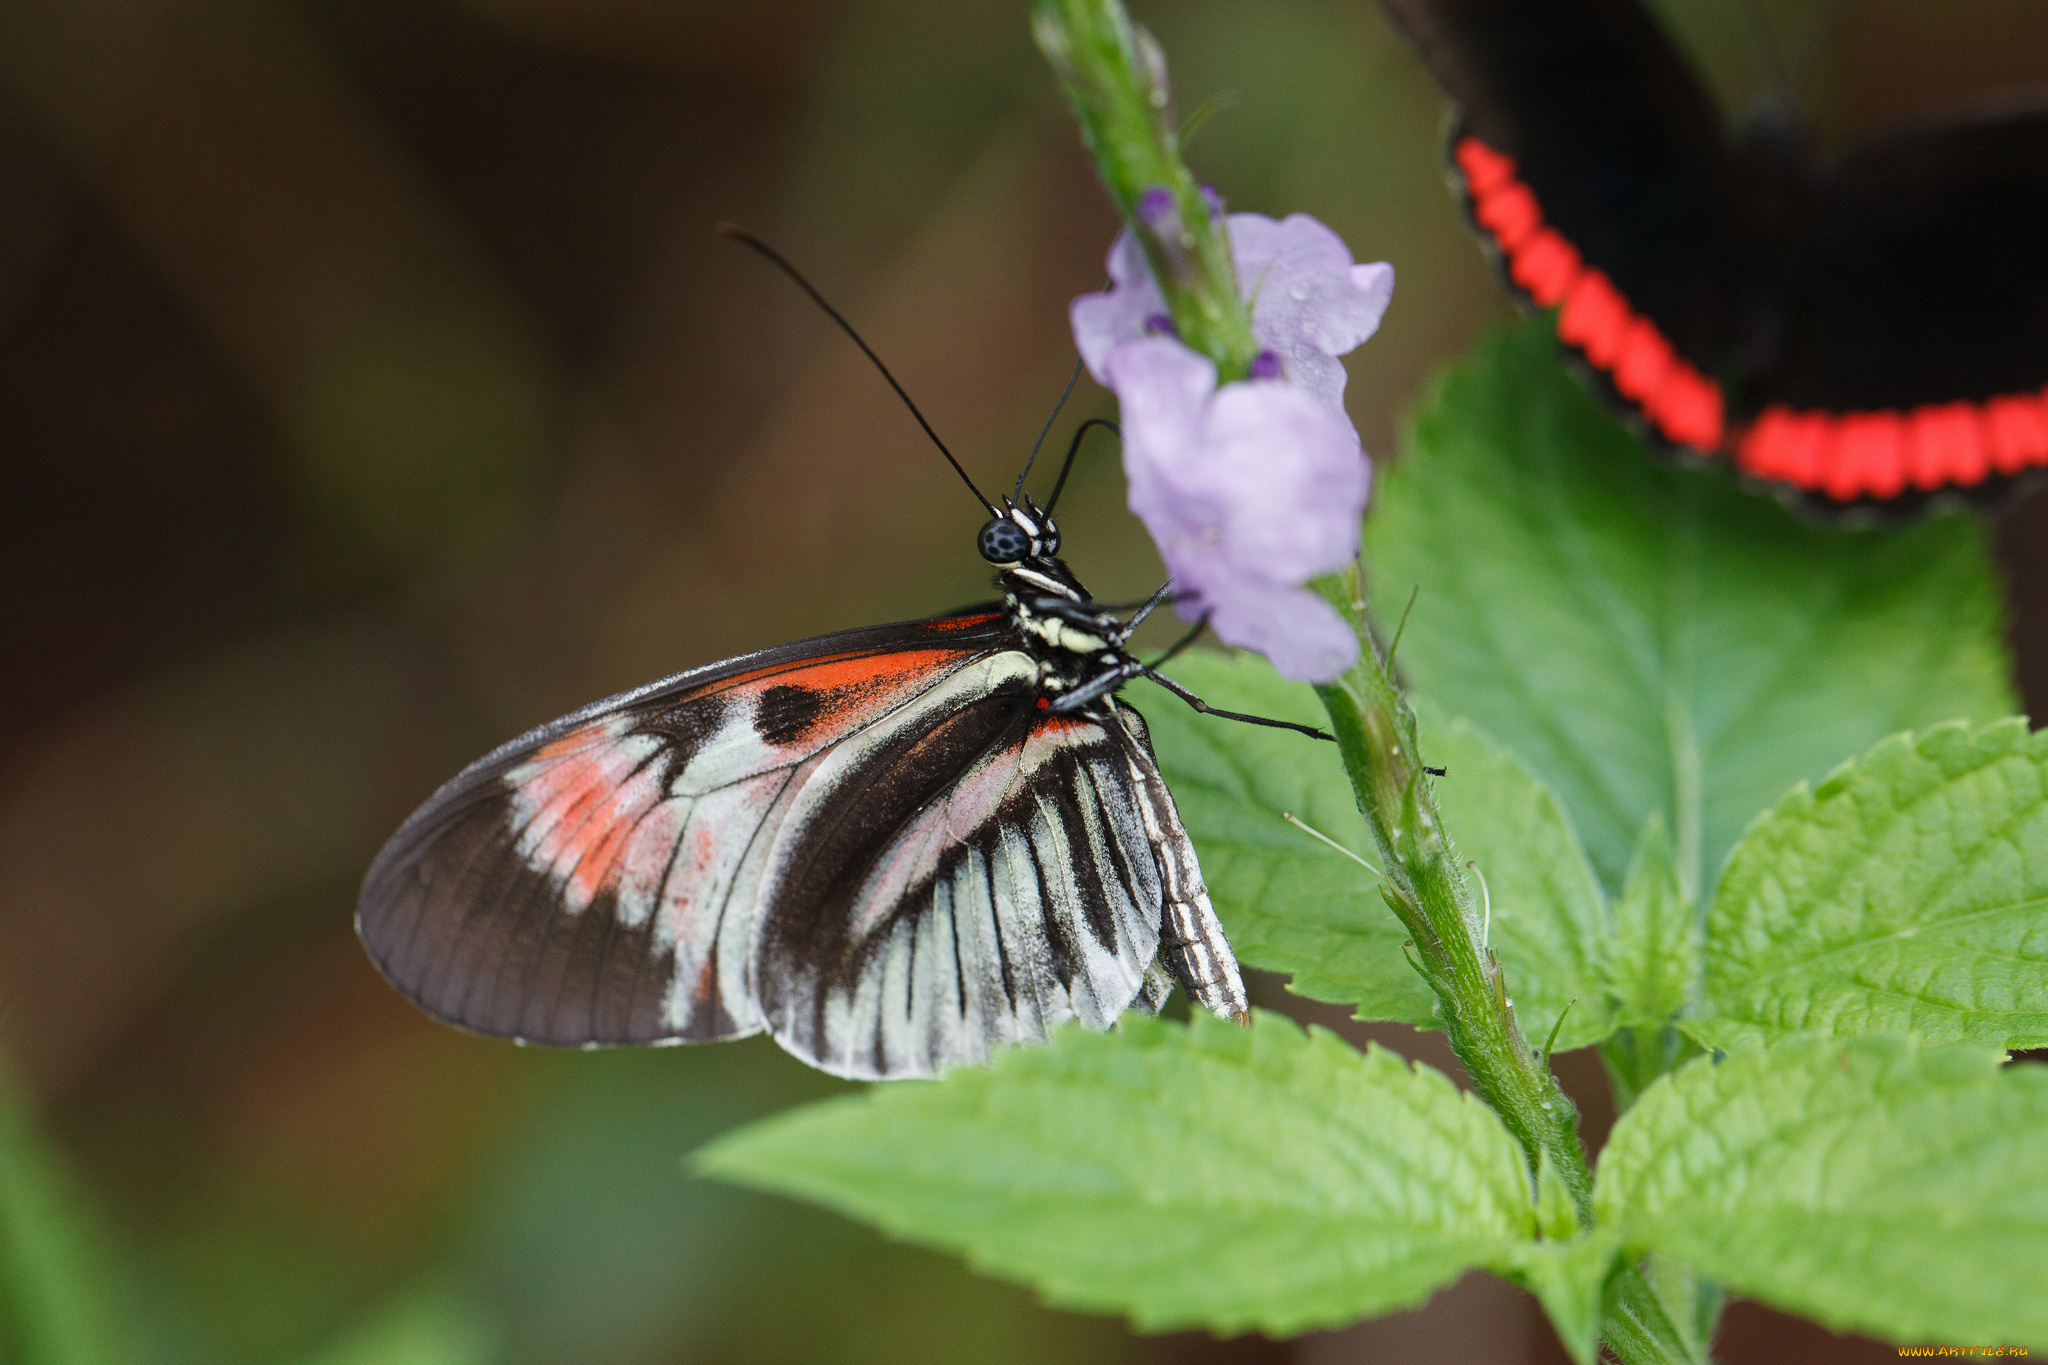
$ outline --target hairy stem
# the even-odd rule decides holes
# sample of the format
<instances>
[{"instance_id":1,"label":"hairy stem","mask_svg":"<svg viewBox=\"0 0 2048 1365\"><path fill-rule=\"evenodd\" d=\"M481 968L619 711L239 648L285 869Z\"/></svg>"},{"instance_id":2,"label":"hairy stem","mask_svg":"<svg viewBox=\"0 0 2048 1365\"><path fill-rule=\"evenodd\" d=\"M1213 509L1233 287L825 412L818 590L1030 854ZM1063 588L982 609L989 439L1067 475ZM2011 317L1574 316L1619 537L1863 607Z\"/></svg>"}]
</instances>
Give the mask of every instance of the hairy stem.
<instances>
[{"instance_id":1,"label":"hairy stem","mask_svg":"<svg viewBox=\"0 0 2048 1365\"><path fill-rule=\"evenodd\" d=\"M1415 715L1388 674L1366 628L1354 572L1322 581L1325 593L1358 632L1362 646L1358 662L1336 681L1319 687L1362 811L1382 852L1384 898L1411 935L1416 966L1435 993L1448 1039L1482 1095L1522 1144L1533 1172L1544 1154L1562 1177L1583 1225L1591 1220L1591 1175L1576 1131L1576 1109L1521 1032L1499 960L1483 942L1480 914L1418 755Z\"/></svg>"},{"instance_id":2,"label":"hairy stem","mask_svg":"<svg viewBox=\"0 0 2048 1365\"><path fill-rule=\"evenodd\" d=\"M1581 1229L1592 1226L1591 1171L1576 1129L1577 1110L1529 1044L1517 1022L1505 972L1484 939L1482 922L1419 756L1414 712L1389 674L1367 627L1356 570L1319 581L1318 586L1360 636L1360 659L1344 676L1319 688L1359 803L1382 854L1384 898L1411 935L1413 962L1435 993L1448 1040L1481 1094L1520 1143L1533 1173L1547 1160L1570 1193ZM1675 1306L1638 1267L1627 1266L1610 1283L1601 1335L1624 1365L1677 1365L1700 1361L1691 1302Z\"/></svg>"}]
</instances>

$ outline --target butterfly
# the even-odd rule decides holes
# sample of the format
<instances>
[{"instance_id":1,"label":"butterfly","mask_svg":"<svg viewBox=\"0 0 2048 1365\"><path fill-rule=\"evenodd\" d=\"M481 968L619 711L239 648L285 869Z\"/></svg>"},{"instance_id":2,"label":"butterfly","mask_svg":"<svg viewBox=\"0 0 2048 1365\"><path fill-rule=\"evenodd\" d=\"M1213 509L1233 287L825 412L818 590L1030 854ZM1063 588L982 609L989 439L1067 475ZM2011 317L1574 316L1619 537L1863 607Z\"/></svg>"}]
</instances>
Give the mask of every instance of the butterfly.
<instances>
[{"instance_id":1,"label":"butterfly","mask_svg":"<svg viewBox=\"0 0 2048 1365\"><path fill-rule=\"evenodd\" d=\"M1468 214L1521 299L1557 311L1557 334L1595 376L1597 387L1664 445L1727 458L1751 477L1792 488L1814 505L1911 503L1946 488L1995 493L2048 461L2048 110L1918 127L1820 164L1793 118L1776 105L1731 142L1709 94L1652 15L1635 0L1382 0L1456 105L1449 160Z\"/></svg>"},{"instance_id":2,"label":"butterfly","mask_svg":"<svg viewBox=\"0 0 2048 1365\"><path fill-rule=\"evenodd\" d=\"M767 1032L791 1054L827 1072L862 1079L931 1076L1072 1020L1105 1029L1133 1005L1156 1012L1177 982L1194 1002L1225 1018L1247 1012L1240 973L1139 713L1117 695L1132 678L1149 676L1205 712L1327 736L1308 727L1214 710L1130 652L1131 633L1168 595L1165 587L1126 618L1094 601L1062 559L1052 512L1067 470L1042 509L1023 492L989 504L941 442L940 448L990 514L976 547L995 572L1002 600L932 618L831 634L707 665L601 701L514 739L466 768L405 821L371 865L360 894L357 931L382 974L429 1015L478 1033L555 1046L705 1042ZM752 238L739 237L792 275L880 366L872 351L787 263Z\"/></svg>"}]
</instances>

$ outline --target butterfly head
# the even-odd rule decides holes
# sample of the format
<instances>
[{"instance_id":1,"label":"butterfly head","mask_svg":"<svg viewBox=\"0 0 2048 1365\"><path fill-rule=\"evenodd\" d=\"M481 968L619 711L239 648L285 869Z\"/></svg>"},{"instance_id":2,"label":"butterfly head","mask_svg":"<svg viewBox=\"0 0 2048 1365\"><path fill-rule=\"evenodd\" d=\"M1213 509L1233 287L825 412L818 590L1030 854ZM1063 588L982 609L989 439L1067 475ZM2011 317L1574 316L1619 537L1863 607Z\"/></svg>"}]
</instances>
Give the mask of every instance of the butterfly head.
<instances>
[{"instance_id":1,"label":"butterfly head","mask_svg":"<svg viewBox=\"0 0 2048 1365\"><path fill-rule=\"evenodd\" d=\"M1057 554L1059 547L1059 533L1048 512L1040 510L1027 495L1020 504L1005 497L1003 512L986 522L978 534L978 551L992 565L1005 566Z\"/></svg>"}]
</instances>

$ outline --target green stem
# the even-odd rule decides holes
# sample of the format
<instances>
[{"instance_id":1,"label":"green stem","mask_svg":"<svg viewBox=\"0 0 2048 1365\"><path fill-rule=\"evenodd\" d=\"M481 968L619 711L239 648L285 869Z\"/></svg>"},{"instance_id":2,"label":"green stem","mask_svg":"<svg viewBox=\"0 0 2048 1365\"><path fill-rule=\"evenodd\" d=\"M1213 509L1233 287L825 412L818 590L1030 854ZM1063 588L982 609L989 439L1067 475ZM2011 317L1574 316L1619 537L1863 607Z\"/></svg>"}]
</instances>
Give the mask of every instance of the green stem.
<instances>
[{"instance_id":1,"label":"green stem","mask_svg":"<svg viewBox=\"0 0 2048 1365\"><path fill-rule=\"evenodd\" d=\"M1625 1266L1609 1284L1602 1324L1602 1338L1624 1365L1707 1365L1706 1342L1711 1336L1711 1320L1702 1334L1695 1301L1671 1302L1659 1289L1658 1276L1654 1262ZM1718 1294L1712 1299L1718 1311Z\"/></svg>"},{"instance_id":2,"label":"green stem","mask_svg":"<svg viewBox=\"0 0 2048 1365\"><path fill-rule=\"evenodd\" d=\"M1488 945L1454 845L1442 822L1430 781L1419 756L1415 715L1378 654L1366 623L1356 570L1317 583L1362 641L1359 661L1344 676L1319 688L1359 803L1383 855L1383 895L1412 938L1412 960L1435 993L1448 1040L1481 1094L1522 1146L1533 1174L1548 1159L1570 1193L1581 1229L1592 1227L1591 1172L1576 1129L1576 1109L1520 1030L1501 964ZM1705 1359L1696 1323L1706 1300L1678 1293L1674 1283L1660 1285L1630 1265L1611 1282L1601 1334L1625 1365L1692 1365Z\"/></svg>"},{"instance_id":3,"label":"green stem","mask_svg":"<svg viewBox=\"0 0 2048 1365\"><path fill-rule=\"evenodd\" d=\"M1448 1039L1479 1091L1522 1145L1533 1172L1545 1154L1566 1184L1582 1225L1591 1223L1591 1175L1576 1129L1576 1109L1519 1029L1499 958L1481 941L1482 923L1451 838L1443 826L1429 777L1418 755L1415 717L1371 644L1354 571L1318 584L1357 632L1362 643L1359 661L1335 682L1318 687L1360 805L1384 858L1384 896L1411 936L1417 968L1435 991Z\"/></svg>"},{"instance_id":4,"label":"green stem","mask_svg":"<svg viewBox=\"0 0 2048 1365\"><path fill-rule=\"evenodd\" d=\"M1576 1130L1576 1110L1519 1029L1500 962L1482 940L1481 921L1416 751L1416 720L1370 642L1355 572L1319 582L1362 641L1360 662L1338 680L1319 688L1353 786L1385 859L1384 895L1412 936L1414 961L1437 995L1449 1040L1480 1092L1524 1148L1532 1179L1545 1163L1563 1180L1579 1227L1592 1225L1592 1176ZM1164 58L1151 35L1131 23L1118 0L1032 0L1033 35L1056 73L1109 194L1141 243L1181 341L1217 364L1220 383L1245 378L1259 349L1239 290L1225 225L1180 157ZM1647 1280L1632 1268L1616 1277L1608 1313L1628 1344L1615 1343L1628 1365L1659 1365L1686 1360L1678 1334L1660 1329L1671 1317Z\"/></svg>"},{"instance_id":5,"label":"green stem","mask_svg":"<svg viewBox=\"0 0 2048 1365\"><path fill-rule=\"evenodd\" d=\"M1216 362L1221 383L1244 379L1259 348L1251 333L1249 312L1240 293L1224 224L1181 159L1164 58L1151 35L1130 20L1117 0L1033 0L1032 16L1035 39L1055 71L1110 197L1141 243L1182 342Z\"/></svg>"},{"instance_id":6,"label":"green stem","mask_svg":"<svg viewBox=\"0 0 2048 1365\"><path fill-rule=\"evenodd\" d=\"M1566 1184L1581 1229L1592 1226L1592 1175L1576 1129L1576 1109L1520 1030L1501 963L1483 939L1483 925L1418 752L1416 717L1382 661L1367 627L1356 570L1317 583L1360 637L1360 659L1346 674L1319 689L1360 807L1383 855L1383 895L1412 938L1412 960L1435 993L1448 1040L1479 1092L1522 1146L1533 1175L1546 1160ZM1625 1365L1686 1365L1699 1360L1690 1302L1675 1309L1637 1267L1618 1272L1611 1285L1601 1333Z\"/></svg>"}]
</instances>

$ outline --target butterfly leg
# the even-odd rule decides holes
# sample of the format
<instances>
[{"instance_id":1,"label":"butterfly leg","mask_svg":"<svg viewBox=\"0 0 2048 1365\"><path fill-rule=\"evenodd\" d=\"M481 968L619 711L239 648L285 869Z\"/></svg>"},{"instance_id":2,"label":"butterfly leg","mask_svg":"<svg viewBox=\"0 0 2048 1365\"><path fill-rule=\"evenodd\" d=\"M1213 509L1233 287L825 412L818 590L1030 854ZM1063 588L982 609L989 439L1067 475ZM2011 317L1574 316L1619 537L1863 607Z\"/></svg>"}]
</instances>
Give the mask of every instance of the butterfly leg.
<instances>
[{"instance_id":1,"label":"butterfly leg","mask_svg":"<svg viewBox=\"0 0 2048 1365\"><path fill-rule=\"evenodd\" d=\"M1320 729L1297 723L1234 712L1211 706L1189 689L1156 671L1149 665L1137 670L1190 705L1196 711L1226 719L1276 728L1290 729L1318 739L1334 742L1334 736Z\"/></svg>"},{"instance_id":2,"label":"butterfly leg","mask_svg":"<svg viewBox=\"0 0 2048 1365\"><path fill-rule=\"evenodd\" d=\"M1137 660L1127 659L1106 669L1082 685L1060 695L1051 703L1050 709L1057 714L1077 711L1102 697L1114 692L1132 678L1144 672L1146 667Z\"/></svg>"},{"instance_id":3,"label":"butterfly leg","mask_svg":"<svg viewBox=\"0 0 2048 1365\"><path fill-rule=\"evenodd\" d=\"M1170 579L1138 608L1131 618L1122 624L1116 642L1120 646L1157 607L1167 599L1172 590L1172 581Z\"/></svg>"},{"instance_id":4,"label":"butterfly leg","mask_svg":"<svg viewBox=\"0 0 2048 1365\"><path fill-rule=\"evenodd\" d=\"M1201 618L1156 660L1146 667L1148 672L1169 661L1190 647L1208 626L1208 616L1206 612Z\"/></svg>"}]
</instances>

